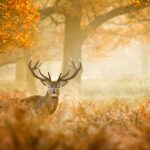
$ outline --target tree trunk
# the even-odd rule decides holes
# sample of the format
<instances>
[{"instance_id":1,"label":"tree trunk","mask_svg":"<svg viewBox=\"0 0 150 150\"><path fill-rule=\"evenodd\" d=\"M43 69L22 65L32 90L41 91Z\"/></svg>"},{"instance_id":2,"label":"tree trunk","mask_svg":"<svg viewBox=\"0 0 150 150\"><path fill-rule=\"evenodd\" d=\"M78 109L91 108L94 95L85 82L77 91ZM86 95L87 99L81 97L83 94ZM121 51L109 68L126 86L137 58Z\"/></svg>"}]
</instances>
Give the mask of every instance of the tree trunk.
<instances>
[{"instance_id":1,"label":"tree trunk","mask_svg":"<svg viewBox=\"0 0 150 150\"><path fill-rule=\"evenodd\" d=\"M30 91L30 93L34 93L37 92L37 88L36 85L35 80L28 67L28 64L31 56L30 51L30 50L25 49L24 52L24 58L26 70L26 83L27 81L26 86L28 91Z\"/></svg>"},{"instance_id":2,"label":"tree trunk","mask_svg":"<svg viewBox=\"0 0 150 150\"><path fill-rule=\"evenodd\" d=\"M78 17L74 17L66 15L65 26L65 36L64 45L63 62L63 73L66 73L68 71L69 67L70 58L72 58L75 63L78 64L81 59L81 48L84 41L84 35L81 30L80 25L80 18ZM76 78L76 81L80 82L81 78L81 76L82 72L80 72Z\"/></svg>"},{"instance_id":3,"label":"tree trunk","mask_svg":"<svg viewBox=\"0 0 150 150\"><path fill-rule=\"evenodd\" d=\"M15 78L16 76L15 81L18 88L23 87L25 84L26 72L26 68L25 63L23 59L21 59L17 61L16 64L16 74Z\"/></svg>"},{"instance_id":4,"label":"tree trunk","mask_svg":"<svg viewBox=\"0 0 150 150\"><path fill-rule=\"evenodd\" d=\"M145 49L141 51L142 55L142 67L143 75L144 77L148 77L149 75L149 50L150 49L146 48Z\"/></svg>"}]
</instances>

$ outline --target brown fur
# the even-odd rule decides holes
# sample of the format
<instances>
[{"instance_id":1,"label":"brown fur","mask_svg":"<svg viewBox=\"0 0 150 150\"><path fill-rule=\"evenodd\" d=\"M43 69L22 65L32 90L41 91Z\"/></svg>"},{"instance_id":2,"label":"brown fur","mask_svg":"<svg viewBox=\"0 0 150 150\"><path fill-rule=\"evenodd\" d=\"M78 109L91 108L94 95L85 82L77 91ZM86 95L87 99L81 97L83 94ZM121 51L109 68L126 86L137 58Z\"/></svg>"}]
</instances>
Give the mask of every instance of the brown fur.
<instances>
[{"instance_id":1,"label":"brown fur","mask_svg":"<svg viewBox=\"0 0 150 150\"><path fill-rule=\"evenodd\" d=\"M56 111L58 104L58 98L59 94L58 96L59 93L57 93L57 97L51 97L51 95L49 91L48 90L45 96L35 95L27 97L21 100L21 102L22 102L28 105L36 111L34 112L38 112L46 108L50 114L52 114Z\"/></svg>"}]
</instances>

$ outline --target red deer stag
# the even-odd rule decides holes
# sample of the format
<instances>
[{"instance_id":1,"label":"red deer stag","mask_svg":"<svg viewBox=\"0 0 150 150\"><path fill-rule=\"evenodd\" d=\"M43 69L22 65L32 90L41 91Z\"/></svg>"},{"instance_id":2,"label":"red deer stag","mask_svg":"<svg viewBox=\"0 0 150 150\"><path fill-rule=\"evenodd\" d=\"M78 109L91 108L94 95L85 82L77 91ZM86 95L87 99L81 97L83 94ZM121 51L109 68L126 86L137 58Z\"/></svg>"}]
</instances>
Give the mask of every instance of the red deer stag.
<instances>
[{"instance_id":1,"label":"red deer stag","mask_svg":"<svg viewBox=\"0 0 150 150\"><path fill-rule=\"evenodd\" d=\"M34 77L40 80L43 84L43 85L48 87L48 89L45 96L35 95L28 97L25 98L20 101L28 104L37 112L41 110L46 108L50 114L53 114L55 111L57 107L58 103L59 95L59 91L60 87L66 85L66 84L69 80L74 78L78 73L81 70L82 66L81 62L79 62L79 66L77 67L75 63L72 60L72 63L71 63L74 70L73 74L70 75L70 71L63 75L62 76L61 72L57 80L58 81L52 81L50 73L48 71L48 76L44 75L39 68L41 65L39 63L39 59L34 66L33 64L32 66L32 61L31 59L28 65L31 72ZM34 72L38 71L39 73L39 75L38 75Z\"/></svg>"}]
</instances>

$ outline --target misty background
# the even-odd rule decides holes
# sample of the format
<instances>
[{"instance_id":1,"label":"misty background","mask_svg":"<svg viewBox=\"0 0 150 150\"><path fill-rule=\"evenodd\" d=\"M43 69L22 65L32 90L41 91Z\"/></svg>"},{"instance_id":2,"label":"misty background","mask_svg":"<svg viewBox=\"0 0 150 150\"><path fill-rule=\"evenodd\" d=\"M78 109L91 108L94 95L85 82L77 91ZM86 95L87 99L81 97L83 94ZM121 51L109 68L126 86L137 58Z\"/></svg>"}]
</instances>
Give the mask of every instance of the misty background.
<instances>
[{"instance_id":1,"label":"misty background","mask_svg":"<svg viewBox=\"0 0 150 150\"><path fill-rule=\"evenodd\" d=\"M40 11L41 19L44 15L45 19L39 21L38 26L38 31L35 33L36 41L32 47L27 48L19 47L6 49L5 52L0 55L0 89L5 90L15 89L26 90L30 96L30 94L39 94L44 95L47 88L42 85L38 80L33 78L28 68L29 58L33 57L34 61L39 60L42 64L41 69L43 73L50 72L53 80L56 80L60 72L64 72L69 69L69 59L71 55L77 64L80 58L83 66L83 72L81 75L81 83L79 87L76 83L71 81L68 85L62 88L61 96L65 99L94 99L98 100L113 99L130 99L128 100L136 99L136 100L149 98L150 83L149 76L150 78L149 63L150 52L149 35L149 8L140 7L144 10L137 14L134 7L128 1L120 2L109 1L106 3L103 1L99 1L99 3L92 1L79 1L76 3L67 1L63 1L56 7L63 8L68 17L60 13L58 8L57 15L50 12L45 14L45 10L52 9L55 5L54 1L42 1L33 1L33 4L38 8L42 8L43 11ZM128 5L132 8L131 15L126 9L126 5ZM93 31L89 28L95 20L98 24L93 26ZM82 35L84 30L84 40L78 40ZM118 10L115 17L112 15L114 10ZM124 15L120 10L124 6ZM138 2L139 7L145 2ZM99 21L97 16L99 16L103 21ZM77 10L80 9L77 5L81 5L81 10ZM108 14L108 19L103 17ZM97 11L97 15L93 13Z\"/></svg>"},{"instance_id":2,"label":"misty background","mask_svg":"<svg viewBox=\"0 0 150 150\"><path fill-rule=\"evenodd\" d=\"M121 47L117 48L112 52L108 52L104 57L96 58L90 55L92 49L84 49L82 53L83 75L82 73L81 91L76 90L79 88L72 84L66 85L68 86L62 88L61 97L67 97L67 99L77 100L81 99L105 100L116 99L131 100L135 100L135 99L139 100L144 98L145 99L149 97L150 84L149 75L149 68L144 67L143 53L143 49L149 50L150 46L148 44L144 45L136 40L132 40L128 45ZM17 88L24 89L25 84L23 80L19 85L14 84L15 78L16 78L15 74L16 70L16 64L9 64L0 68L0 73L1 89L10 89L15 87ZM62 65L62 60L58 60L61 57L60 52L61 51L56 49L55 52L59 51L59 56L56 55L56 60L48 60L42 64L42 71L46 74L49 70L53 80L56 80L58 76L61 71ZM38 93L44 95L47 88L42 85L39 81L35 81L38 87ZM70 97L69 95L70 91L72 93ZM149 67L149 62L145 62L148 63L148 67ZM54 53L50 55L55 55Z\"/></svg>"}]
</instances>

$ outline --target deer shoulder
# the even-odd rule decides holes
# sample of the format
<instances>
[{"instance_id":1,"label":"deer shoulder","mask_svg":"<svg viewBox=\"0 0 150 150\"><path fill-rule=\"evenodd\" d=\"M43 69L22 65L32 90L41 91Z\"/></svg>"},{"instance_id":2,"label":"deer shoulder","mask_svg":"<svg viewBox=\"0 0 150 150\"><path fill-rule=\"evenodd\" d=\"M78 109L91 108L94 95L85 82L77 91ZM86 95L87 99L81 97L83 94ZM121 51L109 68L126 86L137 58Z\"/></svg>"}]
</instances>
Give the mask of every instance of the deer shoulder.
<instances>
[{"instance_id":1,"label":"deer shoulder","mask_svg":"<svg viewBox=\"0 0 150 150\"><path fill-rule=\"evenodd\" d=\"M34 105L36 105L42 98L43 100L43 96L37 95L31 95L33 96L29 96L22 99L21 100L20 102L29 104Z\"/></svg>"}]
</instances>

